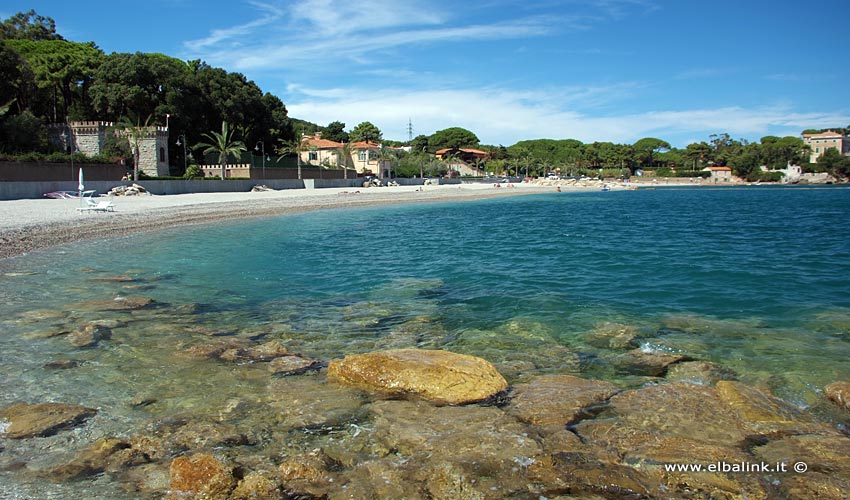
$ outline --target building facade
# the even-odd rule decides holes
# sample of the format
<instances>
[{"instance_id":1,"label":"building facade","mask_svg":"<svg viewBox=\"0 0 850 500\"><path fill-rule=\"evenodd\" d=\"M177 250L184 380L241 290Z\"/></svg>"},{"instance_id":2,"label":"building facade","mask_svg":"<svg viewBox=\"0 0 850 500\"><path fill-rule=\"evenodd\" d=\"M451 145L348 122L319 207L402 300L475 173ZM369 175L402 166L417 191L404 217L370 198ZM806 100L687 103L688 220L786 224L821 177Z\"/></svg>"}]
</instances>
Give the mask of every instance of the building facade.
<instances>
[{"instance_id":1,"label":"building facade","mask_svg":"<svg viewBox=\"0 0 850 500\"><path fill-rule=\"evenodd\" d=\"M803 141L811 148L810 155L810 163L816 163L818 159L824 154L827 149L833 148L840 152L843 156L850 154L850 140L840 132L828 131L816 134L803 134Z\"/></svg>"},{"instance_id":2,"label":"building facade","mask_svg":"<svg viewBox=\"0 0 850 500\"><path fill-rule=\"evenodd\" d=\"M709 172L710 174L709 182L717 183L726 182L732 182L732 172L730 167L722 166L711 166L703 169L702 171Z\"/></svg>"}]
</instances>

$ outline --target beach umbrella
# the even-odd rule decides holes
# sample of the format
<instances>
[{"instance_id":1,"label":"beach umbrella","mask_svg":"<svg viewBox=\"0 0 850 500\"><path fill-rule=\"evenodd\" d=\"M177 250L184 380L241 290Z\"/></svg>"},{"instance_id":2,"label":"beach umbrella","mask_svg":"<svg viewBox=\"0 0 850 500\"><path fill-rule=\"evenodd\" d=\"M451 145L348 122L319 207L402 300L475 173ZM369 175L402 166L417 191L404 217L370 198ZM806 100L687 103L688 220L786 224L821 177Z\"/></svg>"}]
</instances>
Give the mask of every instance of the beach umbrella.
<instances>
[{"instance_id":1,"label":"beach umbrella","mask_svg":"<svg viewBox=\"0 0 850 500\"><path fill-rule=\"evenodd\" d=\"M80 208L83 208L83 192L85 188L84 183L84 179L83 168L79 168L78 182L78 186L80 202Z\"/></svg>"}]
</instances>

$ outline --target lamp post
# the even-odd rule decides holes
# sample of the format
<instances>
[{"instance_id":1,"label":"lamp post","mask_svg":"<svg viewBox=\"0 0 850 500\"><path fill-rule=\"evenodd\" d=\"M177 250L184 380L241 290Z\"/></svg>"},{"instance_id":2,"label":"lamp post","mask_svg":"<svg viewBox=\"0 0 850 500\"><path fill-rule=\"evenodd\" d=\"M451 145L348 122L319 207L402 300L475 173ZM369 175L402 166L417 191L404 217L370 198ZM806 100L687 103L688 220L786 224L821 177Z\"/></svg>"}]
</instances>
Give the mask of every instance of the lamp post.
<instances>
[{"instance_id":1,"label":"lamp post","mask_svg":"<svg viewBox=\"0 0 850 500\"><path fill-rule=\"evenodd\" d=\"M265 179L265 160L264 141L259 141L253 150L257 151L261 151L262 159L262 178Z\"/></svg>"},{"instance_id":2,"label":"lamp post","mask_svg":"<svg viewBox=\"0 0 850 500\"><path fill-rule=\"evenodd\" d=\"M72 130L70 124L66 121L68 142L67 140L67 148L70 152L71 176L71 180L73 180L75 175L74 168L74 156L73 158L74 150L74 138Z\"/></svg>"},{"instance_id":3,"label":"lamp post","mask_svg":"<svg viewBox=\"0 0 850 500\"><path fill-rule=\"evenodd\" d=\"M176 145L180 146L183 145L184 161L184 175L187 169L187 161L186 140L185 135L181 134L182 135L179 135L177 140Z\"/></svg>"}]
</instances>

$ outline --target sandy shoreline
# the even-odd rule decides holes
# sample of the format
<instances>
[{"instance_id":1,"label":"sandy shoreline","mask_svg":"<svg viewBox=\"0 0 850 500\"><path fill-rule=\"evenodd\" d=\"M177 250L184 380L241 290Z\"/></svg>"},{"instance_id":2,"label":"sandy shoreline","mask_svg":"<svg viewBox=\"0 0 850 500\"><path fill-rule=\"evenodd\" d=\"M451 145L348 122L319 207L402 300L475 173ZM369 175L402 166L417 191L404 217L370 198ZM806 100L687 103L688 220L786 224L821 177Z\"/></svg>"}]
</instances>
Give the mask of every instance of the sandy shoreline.
<instances>
[{"instance_id":1,"label":"sandy shoreline","mask_svg":"<svg viewBox=\"0 0 850 500\"><path fill-rule=\"evenodd\" d=\"M261 192L223 193L203 193L155 196L113 197L115 212L80 213L77 209L80 205L79 199L53 199L0 201L0 260L20 255L31 251L82 240L107 238L189 224L207 223L227 219L269 216L329 208L367 206L371 205L470 200L506 196L552 192L554 188L548 186L522 185L512 188L496 188L491 185L460 185L424 186L420 192L418 186L406 186L375 188L334 188L310 190L288 190Z\"/></svg>"}]
</instances>

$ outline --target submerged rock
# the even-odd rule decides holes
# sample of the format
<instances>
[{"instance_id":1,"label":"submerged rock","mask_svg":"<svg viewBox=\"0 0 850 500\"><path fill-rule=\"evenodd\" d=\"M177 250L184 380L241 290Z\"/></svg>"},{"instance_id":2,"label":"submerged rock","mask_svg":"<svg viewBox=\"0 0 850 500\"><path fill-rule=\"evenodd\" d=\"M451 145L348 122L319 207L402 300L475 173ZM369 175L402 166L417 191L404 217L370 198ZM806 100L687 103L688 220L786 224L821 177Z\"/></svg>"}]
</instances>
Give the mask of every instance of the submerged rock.
<instances>
[{"instance_id":1,"label":"submerged rock","mask_svg":"<svg viewBox=\"0 0 850 500\"><path fill-rule=\"evenodd\" d=\"M372 419L370 439L403 456L412 456L435 463L452 462L475 464L485 470L494 471L502 469L510 470L515 465L539 454L541 450L540 446L528 433L527 427L498 408L489 406L448 406L436 407L424 401L377 401L368 408Z\"/></svg>"},{"instance_id":2,"label":"submerged rock","mask_svg":"<svg viewBox=\"0 0 850 500\"><path fill-rule=\"evenodd\" d=\"M152 299L144 297L117 297L113 299L98 299L71 304L67 306L70 310L93 311L123 311L143 309L155 304Z\"/></svg>"},{"instance_id":3,"label":"submerged rock","mask_svg":"<svg viewBox=\"0 0 850 500\"><path fill-rule=\"evenodd\" d=\"M827 398L828 399L846 410L850 411L850 382L835 382L824 387L824 393Z\"/></svg>"},{"instance_id":4,"label":"submerged rock","mask_svg":"<svg viewBox=\"0 0 850 500\"><path fill-rule=\"evenodd\" d=\"M315 360L293 355L289 355L276 358L270 361L268 365L268 369L272 374L281 375L292 375L301 373L317 366L318 362Z\"/></svg>"},{"instance_id":5,"label":"submerged rock","mask_svg":"<svg viewBox=\"0 0 850 500\"><path fill-rule=\"evenodd\" d=\"M629 349L637 346L637 343L641 337L639 330L636 326L617 323L605 323L598 325L585 336L587 343L596 347L608 349Z\"/></svg>"},{"instance_id":6,"label":"submerged rock","mask_svg":"<svg viewBox=\"0 0 850 500\"><path fill-rule=\"evenodd\" d=\"M195 358L219 358L223 353L231 350L236 351L243 349L250 344L247 340L241 339L227 338L203 344L194 345L183 349L180 353L187 356Z\"/></svg>"},{"instance_id":7,"label":"submerged rock","mask_svg":"<svg viewBox=\"0 0 850 500\"><path fill-rule=\"evenodd\" d=\"M540 426L560 426L572 423L578 420L587 407L604 401L617 392L618 388L612 383L601 381L584 379L569 375L555 375L536 378L529 383L516 385L513 392L509 411L522 421Z\"/></svg>"},{"instance_id":8,"label":"submerged rock","mask_svg":"<svg viewBox=\"0 0 850 500\"><path fill-rule=\"evenodd\" d=\"M355 419L364 403L362 396L359 392L339 385L328 383L324 377L316 376L302 376L300 377L276 377L271 379L268 386L268 404L273 411L271 416L276 420L276 427L284 430L302 428L330 428L344 426Z\"/></svg>"},{"instance_id":9,"label":"submerged rock","mask_svg":"<svg viewBox=\"0 0 850 500\"><path fill-rule=\"evenodd\" d=\"M284 488L287 492L296 495L303 495L321 498L326 496L335 480L330 470L338 465L319 448L310 452L287 459L279 466L280 477Z\"/></svg>"},{"instance_id":10,"label":"submerged rock","mask_svg":"<svg viewBox=\"0 0 850 500\"><path fill-rule=\"evenodd\" d=\"M722 446L736 446L744 442L748 434L738 413L719 398L716 388L678 382L646 386L639 389L624 391L612 397L609 402L611 410L626 433L627 429L671 435Z\"/></svg>"},{"instance_id":11,"label":"submerged rock","mask_svg":"<svg viewBox=\"0 0 850 500\"><path fill-rule=\"evenodd\" d=\"M240 480L230 497L230 500L283 500L284 498L281 488L281 482L279 478L268 472L262 471L255 471L247 474L244 478Z\"/></svg>"},{"instance_id":12,"label":"submerged rock","mask_svg":"<svg viewBox=\"0 0 850 500\"><path fill-rule=\"evenodd\" d=\"M733 371L711 362L703 361L684 361L672 365L668 367L665 379L671 381L690 382L701 385L713 385L722 380L735 380L736 376Z\"/></svg>"},{"instance_id":13,"label":"submerged rock","mask_svg":"<svg viewBox=\"0 0 850 500\"><path fill-rule=\"evenodd\" d=\"M533 492L543 497L549 498L556 495L564 494L575 495L571 498L593 498L594 494L604 498L625 499L655 498L654 494L662 492L657 481L643 471L628 466L600 461L591 456L575 453L559 453L551 456L542 457L528 466L528 474ZM665 495L659 498L669 498Z\"/></svg>"},{"instance_id":14,"label":"submerged rock","mask_svg":"<svg viewBox=\"0 0 850 500\"><path fill-rule=\"evenodd\" d=\"M285 345L277 339L263 344L241 348L234 348L228 349L220 354L219 358L224 361L232 362L241 361L269 361L279 357L288 355L289 353Z\"/></svg>"},{"instance_id":15,"label":"submerged rock","mask_svg":"<svg viewBox=\"0 0 850 500\"><path fill-rule=\"evenodd\" d=\"M119 472L128 467L149 462L149 458L140 451L132 448L132 444L113 437L99 438L95 443L78 453L71 461L52 470L50 474L53 479L69 480L97 474L104 472Z\"/></svg>"},{"instance_id":16,"label":"submerged rock","mask_svg":"<svg viewBox=\"0 0 850 500\"><path fill-rule=\"evenodd\" d=\"M787 472L774 474L774 479L781 493L776 497L787 498L845 500L850 489L850 439L844 436L801 435L787 437L756 448L754 452L760 460L773 464L783 464Z\"/></svg>"},{"instance_id":17,"label":"submerged rock","mask_svg":"<svg viewBox=\"0 0 850 500\"><path fill-rule=\"evenodd\" d=\"M196 455L178 457L173 460L170 467L170 481L169 486L171 493L167 498L175 500L186 498L195 498L207 500L226 500L237 484L231 467L227 466L211 455L203 454L194 454Z\"/></svg>"},{"instance_id":18,"label":"submerged rock","mask_svg":"<svg viewBox=\"0 0 850 500\"><path fill-rule=\"evenodd\" d=\"M137 280L132 276L128 275L119 275L101 276L88 278L89 281L100 283L123 283L134 282Z\"/></svg>"},{"instance_id":19,"label":"submerged rock","mask_svg":"<svg viewBox=\"0 0 850 500\"><path fill-rule=\"evenodd\" d=\"M75 360L69 359L59 359L46 363L43 367L47 369L58 369L56 370L65 369L69 369L74 368L80 366L80 362Z\"/></svg>"},{"instance_id":20,"label":"submerged rock","mask_svg":"<svg viewBox=\"0 0 850 500\"><path fill-rule=\"evenodd\" d=\"M640 375L655 376L663 376L666 372L669 366L687 359L684 355L659 352L647 351L640 349L634 349L619 357L615 362L616 367L628 373Z\"/></svg>"},{"instance_id":21,"label":"submerged rock","mask_svg":"<svg viewBox=\"0 0 850 500\"><path fill-rule=\"evenodd\" d=\"M549 371L556 370L561 373L576 373L580 371L581 360L580 355L559 342L557 334L551 327L543 323L523 318L518 318L509 321L493 330L466 329L445 347L452 351L482 357L488 360L496 366L500 373L513 379L520 379L534 375L529 373L540 368Z\"/></svg>"},{"instance_id":22,"label":"submerged rock","mask_svg":"<svg viewBox=\"0 0 850 500\"><path fill-rule=\"evenodd\" d=\"M413 395L441 404L462 404L484 400L506 390L509 385L492 364L483 359L472 356L437 350L401 349L346 356L343 360L333 360L328 367L328 379L368 390L385 393L395 397Z\"/></svg>"},{"instance_id":23,"label":"submerged rock","mask_svg":"<svg viewBox=\"0 0 850 500\"><path fill-rule=\"evenodd\" d=\"M101 340L107 339L111 338L112 330L105 326L94 323L89 323L78 330L70 333L67 337L68 341L74 346L79 348L92 347L96 345Z\"/></svg>"},{"instance_id":24,"label":"submerged rock","mask_svg":"<svg viewBox=\"0 0 850 500\"><path fill-rule=\"evenodd\" d=\"M0 436L13 439L19 439L52 435L60 430L78 425L97 413L97 410L79 405L60 403L46 403L32 404L19 402L0 408Z\"/></svg>"}]
</instances>

